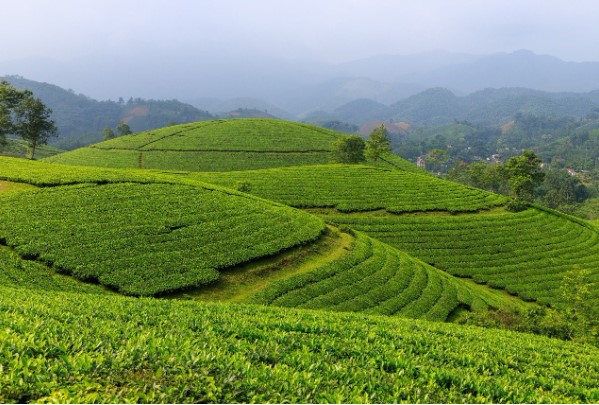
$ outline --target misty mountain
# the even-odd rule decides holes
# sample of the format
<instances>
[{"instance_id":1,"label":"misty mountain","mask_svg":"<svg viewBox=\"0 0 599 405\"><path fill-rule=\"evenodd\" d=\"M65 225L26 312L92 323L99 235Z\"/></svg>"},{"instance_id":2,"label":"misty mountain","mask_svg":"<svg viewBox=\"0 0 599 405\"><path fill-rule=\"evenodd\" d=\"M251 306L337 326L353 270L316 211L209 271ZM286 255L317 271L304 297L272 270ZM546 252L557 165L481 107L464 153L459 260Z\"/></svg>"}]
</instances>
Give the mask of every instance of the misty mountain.
<instances>
[{"instance_id":1,"label":"misty mountain","mask_svg":"<svg viewBox=\"0 0 599 405\"><path fill-rule=\"evenodd\" d=\"M445 87L464 94L487 88L520 87L553 92L586 92L599 89L599 62L566 62L552 56L538 55L526 50L522 50L511 53L491 55L470 61L412 74L401 78L405 81L420 83L428 87Z\"/></svg>"},{"instance_id":2,"label":"misty mountain","mask_svg":"<svg viewBox=\"0 0 599 405\"><path fill-rule=\"evenodd\" d=\"M464 96L459 96L445 88L431 88L387 106L372 100L357 100L339 107L328 113L323 111L306 116L306 120L312 122L333 121L338 120L358 125L371 121L389 121L398 122L402 121L420 125L440 125L452 123L456 120L469 122L482 125L500 125L511 119L518 113L542 116L569 117L579 118L584 117L599 107L599 91L584 93L554 93L522 88L487 89Z\"/></svg>"}]
</instances>

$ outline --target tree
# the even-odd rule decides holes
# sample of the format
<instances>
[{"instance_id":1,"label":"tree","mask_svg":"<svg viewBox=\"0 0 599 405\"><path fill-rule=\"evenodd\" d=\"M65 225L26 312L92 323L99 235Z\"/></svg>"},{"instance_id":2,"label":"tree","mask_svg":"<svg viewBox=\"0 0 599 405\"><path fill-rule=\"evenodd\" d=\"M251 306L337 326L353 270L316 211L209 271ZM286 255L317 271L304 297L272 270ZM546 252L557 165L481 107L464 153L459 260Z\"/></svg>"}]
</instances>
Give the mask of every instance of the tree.
<instances>
[{"instance_id":1,"label":"tree","mask_svg":"<svg viewBox=\"0 0 599 405\"><path fill-rule=\"evenodd\" d=\"M547 171L544 182L544 191L543 200L549 207L556 208L562 206L584 201L588 196L588 190L578 177L572 176L565 170L554 170Z\"/></svg>"},{"instance_id":2,"label":"tree","mask_svg":"<svg viewBox=\"0 0 599 405\"><path fill-rule=\"evenodd\" d=\"M109 127L105 127L103 131L103 139L104 141L115 138L116 136L115 132L110 128Z\"/></svg>"},{"instance_id":3,"label":"tree","mask_svg":"<svg viewBox=\"0 0 599 405\"><path fill-rule=\"evenodd\" d=\"M364 152L366 145L365 141L359 135L351 135L349 136L344 136L337 140L333 145L333 160L337 163L349 163L347 164L359 163L365 161L365 156Z\"/></svg>"},{"instance_id":4,"label":"tree","mask_svg":"<svg viewBox=\"0 0 599 405\"><path fill-rule=\"evenodd\" d=\"M31 159L34 159L36 149L40 145L47 144L50 137L56 136L57 130L55 123L50 118L52 110L46 107L39 99L34 97L32 91L24 90L22 94L21 98L18 104L15 108L14 133L26 141L31 151Z\"/></svg>"},{"instance_id":5,"label":"tree","mask_svg":"<svg viewBox=\"0 0 599 405\"><path fill-rule=\"evenodd\" d=\"M391 152L390 140L388 134L388 132L383 123L381 125L373 130L369 135L370 139L366 143L366 148L365 153L367 158L374 161L376 163L381 156L387 153Z\"/></svg>"},{"instance_id":6,"label":"tree","mask_svg":"<svg viewBox=\"0 0 599 405\"><path fill-rule=\"evenodd\" d=\"M531 151L523 151L520 156L509 158L505 163L504 167L511 193L515 198L530 199L534 196L534 189L542 183L545 175L541 168L542 161Z\"/></svg>"},{"instance_id":7,"label":"tree","mask_svg":"<svg viewBox=\"0 0 599 405\"><path fill-rule=\"evenodd\" d=\"M5 145L6 143L6 135L15 133L14 119L15 109L24 97L24 92L18 90L5 80L0 83L0 146Z\"/></svg>"},{"instance_id":8,"label":"tree","mask_svg":"<svg viewBox=\"0 0 599 405\"><path fill-rule=\"evenodd\" d=\"M442 149L433 149L429 151L425 159L425 161L430 169L434 172L442 172L444 165L448 160L449 156L447 151Z\"/></svg>"},{"instance_id":9,"label":"tree","mask_svg":"<svg viewBox=\"0 0 599 405\"><path fill-rule=\"evenodd\" d=\"M117 125L116 129L120 136L128 135L133 133L129 125L122 121Z\"/></svg>"}]
</instances>

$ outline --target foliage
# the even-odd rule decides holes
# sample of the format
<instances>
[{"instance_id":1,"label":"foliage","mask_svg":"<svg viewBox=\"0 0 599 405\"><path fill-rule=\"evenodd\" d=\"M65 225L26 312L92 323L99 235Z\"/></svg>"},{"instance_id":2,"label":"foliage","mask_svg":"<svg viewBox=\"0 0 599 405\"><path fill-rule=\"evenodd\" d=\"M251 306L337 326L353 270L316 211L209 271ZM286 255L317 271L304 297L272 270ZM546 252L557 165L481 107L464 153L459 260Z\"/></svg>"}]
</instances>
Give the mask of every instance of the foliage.
<instances>
[{"instance_id":1,"label":"foliage","mask_svg":"<svg viewBox=\"0 0 599 405\"><path fill-rule=\"evenodd\" d=\"M115 132L109 127L105 127L103 131L103 141L109 140L115 138L116 136Z\"/></svg>"},{"instance_id":2,"label":"foliage","mask_svg":"<svg viewBox=\"0 0 599 405\"><path fill-rule=\"evenodd\" d=\"M215 173L198 173L191 176L207 182L233 187L239 182L246 181L252 184L251 192L256 195L296 207L332 207L345 212L384 210L395 213L437 211L466 212L481 210L502 205L508 200L504 197L443 180L427 174L377 168L359 165L316 165L302 167L276 168L263 170Z\"/></svg>"},{"instance_id":3,"label":"foliage","mask_svg":"<svg viewBox=\"0 0 599 405\"><path fill-rule=\"evenodd\" d=\"M261 257L274 254L289 247L317 239L324 227L322 221L310 215L266 202L204 187L200 185L126 183L126 175L120 183L97 186L62 187L0 196L0 217L12 220L0 222L0 239L23 255L50 264L55 268L84 280L97 280L126 294L141 295L153 295L208 283L218 278L218 270ZM80 183L86 182L85 177L79 174Z\"/></svg>"},{"instance_id":4,"label":"foliage","mask_svg":"<svg viewBox=\"0 0 599 405\"><path fill-rule=\"evenodd\" d=\"M369 135L369 139L366 144L365 154L367 159L374 161L376 164L380 158L391 151L392 149L390 145L391 142L387 130L382 123L381 126L373 130Z\"/></svg>"},{"instance_id":5,"label":"foliage","mask_svg":"<svg viewBox=\"0 0 599 405\"><path fill-rule=\"evenodd\" d=\"M2 81L0 84L0 146L6 145L6 135L13 134L15 131L14 117L16 108L23 98L23 93L17 90L6 81Z\"/></svg>"},{"instance_id":6,"label":"foliage","mask_svg":"<svg viewBox=\"0 0 599 405\"><path fill-rule=\"evenodd\" d=\"M583 264L591 273L590 280L596 281L599 274L599 231L584 221L541 207L537 207L514 213L498 212L463 215L409 216L380 217L334 214L322 216L328 222L343 224L376 238L453 275L472 278L491 287L502 288L526 300L535 300L543 304L558 305L564 301L560 288L563 276L575 266ZM599 306L599 283L590 284L589 305Z\"/></svg>"},{"instance_id":7,"label":"foliage","mask_svg":"<svg viewBox=\"0 0 599 405\"><path fill-rule=\"evenodd\" d=\"M0 376L0 402L71 402L84 403L107 402L180 403L193 402L216 403L391 403L395 402L452 403L490 402L495 403L557 403L598 402L597 349L546 338L492 330L402 319L260 307L205 304L169 300L137 299L37 291L0 287L0 305L3 309L0 332L0 361L5 371Z\"/></svg>"},{"instance_id":8,"label":"foliage","mask_svg":"<svg viewBox=\"0 0 599 405\"><path fill-rule=\"evenodd\" d=\"M116 132L117 131L119 136L123 136L132 134L133 133L129 125L126 123L122 121L120 122L119 122L116 128Z\"/></svg>"},{"instance_id":9,"label":"foliage","mask_svg":"<svg viewBox=\"0 0 599 405\"><path fill-rule=\"evenodd\" d=\"M371 314L396 315L406 317L442 321L447 320L451 313L463 306L477 310L486 310L489 306L507 309L519 307L512 300L469 285L419 261L381 242L358 233L354 245L349 253L339 260L331 261L313 271L293 276L278 282L272 283L252 297L250 302L270 305L339 311L363 312Z\"/></svg>"},{"instance_id":10,"label":"foliage","mask_svg":"<svg viewBox=\"0 0 599 405\"><path fill-rule=\"evenodd\" d=\"M533 151L524 151L520 156L509 158L506 162L504 166L505 171L511 191L512 195L517 198L532 199L535 188L541 184L546 174L541 169L542 160L535 155Z\"/></svg>"},{"instance_id":11,"label":"foliage","mask_svg":"<svg viewBox=\"0 0 599 405\"><path fill-rule=\"evenodd\" d=\"M355 135L350 136L345 136L340 138L334 142L332 147L333 161L337 163L351 164L364 162L366 160L364 152L366 144L362 137Z\"/></svg>"},{"instance_id":12,"label":"foliage","mask_svg":"<svg viewBox=\"0 0 599 405\"><path fill-rule=\"evenodd\" d=\"M32 92L27 90L17 90L6 81L0 82L0 144L6 145L5 134L13 134L18 136L28 143L31 151L30 158L34 158L37 146L47 144L50 137L55 136L57 130L55 124L50 118L52 111L45 106L39 99L34 97Z\"/></svg>"}]
</instances>

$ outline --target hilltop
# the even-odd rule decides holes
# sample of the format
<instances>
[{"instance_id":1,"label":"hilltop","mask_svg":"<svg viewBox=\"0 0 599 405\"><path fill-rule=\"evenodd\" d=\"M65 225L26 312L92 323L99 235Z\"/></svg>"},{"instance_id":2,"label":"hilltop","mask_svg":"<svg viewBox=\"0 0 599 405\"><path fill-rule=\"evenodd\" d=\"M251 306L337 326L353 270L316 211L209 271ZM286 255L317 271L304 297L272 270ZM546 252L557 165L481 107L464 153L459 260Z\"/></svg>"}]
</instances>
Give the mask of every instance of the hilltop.
<instances>
[{"instance_id":1,"label":"hilltop","mask_svg":"<svg viewBox=\"0 0 599 405\"><path fill-rule=\"evenodd\" d=\"M52 157L47 160L51 162L109 167L201 171L220 171L243 170L287 166L322 164L331 162L332 144L344 134L308 124L265 118L246 119L212 120L174 126L121 137ZM393 164L412 169L412 165L398 157L391 157Z\"/></svg>"}]
</instances>

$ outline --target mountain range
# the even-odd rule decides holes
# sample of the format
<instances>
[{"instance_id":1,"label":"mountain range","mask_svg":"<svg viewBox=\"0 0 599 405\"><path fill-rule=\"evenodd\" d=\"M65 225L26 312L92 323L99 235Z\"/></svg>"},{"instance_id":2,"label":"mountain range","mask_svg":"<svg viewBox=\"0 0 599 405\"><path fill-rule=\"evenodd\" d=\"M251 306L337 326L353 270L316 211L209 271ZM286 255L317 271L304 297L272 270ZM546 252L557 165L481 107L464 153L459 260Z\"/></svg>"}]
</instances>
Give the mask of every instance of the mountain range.
<instances>
[{"instance_id":1,"label":"mountain range","mask_svg":"<svg viewBox=\"0 0 599 405\"><path fill-rule=\"evenodd\" d=\"M189 74L197 60L192 57L186 69L187 75L179 76L181 67L176 66L167 73L155 71L156 66L152 65L131 80L128 88L115 69L107 69L101 81L103 90L98 90L98 69L87 70L87 81L81 81L82 75L75 76L72 83L78 83L89 92L82 95L55 85L13 76L5 77L16 86L30 89L52 109L61 135L53 144L68 149L100 141L102 128L115 126L120 121L128 122L135 132L167 125L220 117L267 116L324 124L336 121L358 126L377 121L407 122L413 125L441 125L459 120L481 125L501 125L519 113L563 117L583 117L599 108L599 62L566 62L554 57L535 54L529 51L483 56L446 53L434 53L405 56L379 56L336 65L305 61L257 61L243 66L229 65L217 75L217 65L207 64L194 75ZM120 91L140 91L126 101L121 97L116 101L99 101L87 96ZM52 76L53 71L63 78L73 67L58 72L59 64L49 64L45 75ZM167 101L138 98L142 96L162 97L167 94L178 96ZM159 79L142 88L137 86L153 75ZM29 64L21 66L24 73L34 73ZM122 68L136 66L130 59Z\"/></svg>"},{"instance_id":2,"label":"mountain range","mask_svg":"<svg viewBox=\"0 0 599 405\"><path fill-rule=\"evenodd\" d=\"M489 88L518 87L549 92L588 92L599 89L599 62L568 62L552 56L536 54L526 49L514 52L485 55L476 55L442 52L433 52L409 55L383 55L335 64L318 61L269 58L254 55L157 53L152 55L132 54L118 58L119 64L112 63L113 59L92 57L66 61L44 60L0 61L0 74L15 74L73 89L97 99L111 99L137 97L152 99L177 99L213 113L220 113L219 107L242 97L247 102L243 105L229 106L226 110L242 107L273 110L275 115L287 118L302 117L317 110L331 111L348 102L364 98L389 105L430 88L443 87L460 96Z\"/></svg>"}]
</instances>

